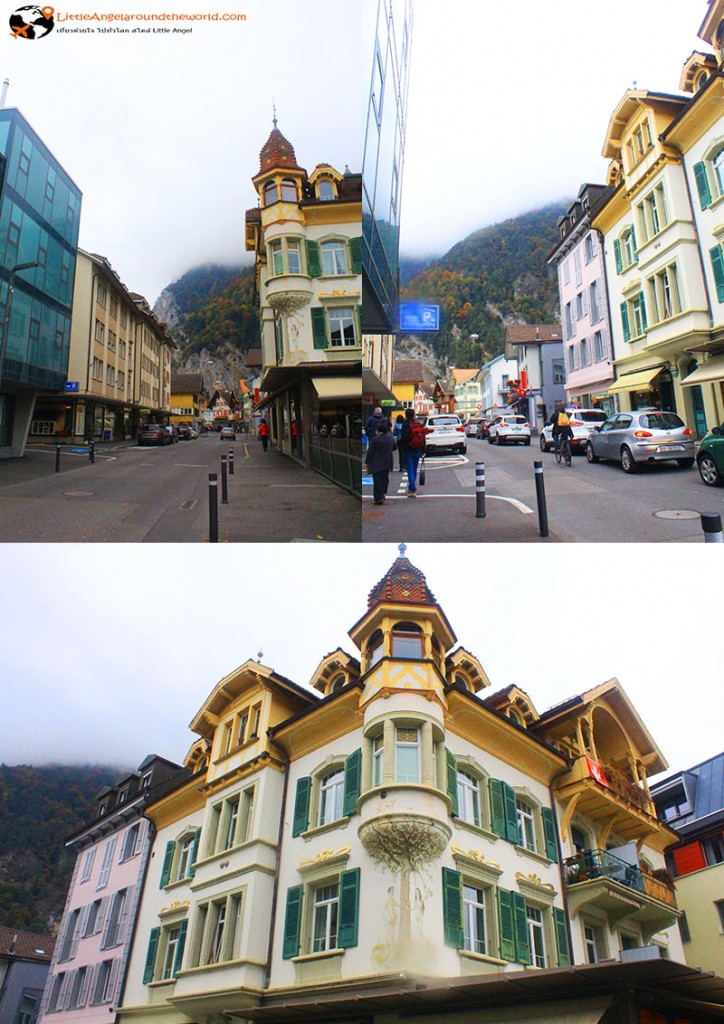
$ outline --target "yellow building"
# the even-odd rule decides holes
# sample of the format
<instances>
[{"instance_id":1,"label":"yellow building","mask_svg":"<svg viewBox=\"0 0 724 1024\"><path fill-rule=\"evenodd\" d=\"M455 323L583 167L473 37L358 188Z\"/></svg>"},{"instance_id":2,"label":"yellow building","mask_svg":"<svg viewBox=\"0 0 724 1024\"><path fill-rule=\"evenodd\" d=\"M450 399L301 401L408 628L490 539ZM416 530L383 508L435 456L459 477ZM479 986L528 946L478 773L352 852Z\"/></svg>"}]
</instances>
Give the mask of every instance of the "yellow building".
<instances>
[{"instance_id":1,"label":"yellow building","mask_svg":"<svg viewBox=\"0 0 724 1024\"><path fill-rule=\"evenodd\" d=\"M170 423L178 425L183 424L196 425L200 422L205 404L205 391L202 374L196 373L172 372L170 402L171 410Z\"/></svg>"}]
</instances>

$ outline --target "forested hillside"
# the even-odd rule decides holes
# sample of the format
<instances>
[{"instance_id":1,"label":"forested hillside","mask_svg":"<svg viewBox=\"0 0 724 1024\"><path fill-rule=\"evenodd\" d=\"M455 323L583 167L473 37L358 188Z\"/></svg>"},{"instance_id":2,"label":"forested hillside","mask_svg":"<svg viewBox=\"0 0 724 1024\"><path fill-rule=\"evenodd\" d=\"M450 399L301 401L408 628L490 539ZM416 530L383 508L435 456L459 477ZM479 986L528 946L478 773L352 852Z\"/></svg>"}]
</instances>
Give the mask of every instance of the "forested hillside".
<instances>
[{"instance_id":1,"label":"forested hillside","mask_svg":"<svg viewBox=\"0 0 724 1024\"><path fill-rule=\"evenodd\" d=\"M440 259L432 261L402 287L403 299L418 299L441 305L441 331L429 338L438 361L462 367L480 365L503 350L505 323L552 323L558 318L558 301L557 282L545 260L558 239L557 220L570 207L570 202L561 202L477 231L458 243ZM402 260L401 278L408 278L407 270Z\"/></svg>"},{"instance_id":2,"label":"forested hillside","mask_svg":"<svg viewBox=\"0 0 724 1024\"><path fill-rule=\"evenodd\" d=\"M65 849L65 839L94 817L96 808L95 796L103 786L115 782L120 773L118 769L87 766L83 767L53 766L37 767L0 765L0 925L39 932L51 931L57 925L62 915L75 857Z\"/></svg>"}]
</instances>

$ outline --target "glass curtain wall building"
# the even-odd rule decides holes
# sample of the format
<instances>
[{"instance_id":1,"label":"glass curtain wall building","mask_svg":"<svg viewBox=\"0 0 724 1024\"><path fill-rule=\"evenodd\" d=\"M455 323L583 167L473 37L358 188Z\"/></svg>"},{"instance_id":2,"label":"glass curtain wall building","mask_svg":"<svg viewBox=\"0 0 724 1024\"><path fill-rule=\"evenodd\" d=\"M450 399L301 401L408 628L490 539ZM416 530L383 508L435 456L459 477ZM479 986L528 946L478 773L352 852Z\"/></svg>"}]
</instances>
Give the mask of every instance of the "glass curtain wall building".
<instances>
[{"instance_id":1,"label":"glass curtain wall building","mask_svg":"<svg viewBox=\"0 0 724 1024\"><path fill-rule=\"evenodd\" d=\"M373 0L364 6L363 38L371 43L372 61L363 163L363 330L368 333L388 333L397 330L398 308L400 204L404 155L410 52L413 18L413 0Z\"/></svg>"},{"instance_id":2,"label":"glass curtain wall building","mask_svg":"<svg viewBox=\"0 0 724 1024\"><path fill-rule=\"evenodd\" d=\"M0 457L21 455L37 391L62 391L65 386L69 352L71 312L81 205L81 192L17 109L0 108L0 311L3 335L0 344Z\"/></svg>"}]
</instances>

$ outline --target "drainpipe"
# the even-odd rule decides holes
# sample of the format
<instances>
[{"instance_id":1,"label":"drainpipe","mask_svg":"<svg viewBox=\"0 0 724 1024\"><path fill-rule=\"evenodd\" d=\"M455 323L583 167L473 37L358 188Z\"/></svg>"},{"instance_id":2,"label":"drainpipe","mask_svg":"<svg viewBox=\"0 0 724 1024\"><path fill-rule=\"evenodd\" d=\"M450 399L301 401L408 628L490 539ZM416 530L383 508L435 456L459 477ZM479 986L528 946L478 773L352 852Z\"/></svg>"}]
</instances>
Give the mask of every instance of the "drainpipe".
<instances>
[{"instance_id":1,"label":"drainpipe","mask_svg":"<svg viewBox=\"0 0 724 1024\"><path fill-rule=\"evenodd\" d=\"M268 989L270 985L273 945L275 934L275 926L277 911L280 865L284 823L289 777L289 770L290 764L289 759L285 754L284 761L284 776L278 832L275 870L272 897L268 947L265 971L264 990Z\"/></svg>"},{"instance_id":2,"label":"drainpipe","mask_svg":"<svg viewBox=\"0 0 724 1024\"><path fill-rule=\"evenodd\" d=\"M556 780L571 771L572 762L569 757L567 767L555 775L549 783L549 792L551 808L554 823L559 865L559 872L561 883L561 890L564 908L568 941L572 966L574 961L573 942L568 899L563 866L563 860L556 802L553 786Z\"/></svg>"},{"instance_id":3,"label":"drainpipe","mask_svg":"<svg viewBox=\"0 0 724 1024\"><path fill-rule=\"evenodd\" d=\"M605 252L605 237L600 230L595 229L597 234L602 257L602 264L608 326L609 340L608 338L611 372L612 376L615 380L613 334L613 322L610 301L610 294ZM614 402L617 412L620 408L620 401L617 394L614 398Z\"/></svg>"}]
</instances>

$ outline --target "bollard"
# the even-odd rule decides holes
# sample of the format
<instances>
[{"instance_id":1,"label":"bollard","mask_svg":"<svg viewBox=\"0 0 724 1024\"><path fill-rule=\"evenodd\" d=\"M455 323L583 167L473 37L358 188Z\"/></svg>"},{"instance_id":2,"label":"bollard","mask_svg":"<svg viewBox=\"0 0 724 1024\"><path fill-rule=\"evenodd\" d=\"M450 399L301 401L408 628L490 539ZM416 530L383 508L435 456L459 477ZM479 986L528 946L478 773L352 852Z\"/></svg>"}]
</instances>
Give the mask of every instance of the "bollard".
<instances>
[{"instance_id":1,"label":"bollard","mask_svg":"<svg viewBox=\"0 0 724 1024\"><path fill-rule=\"evenodd\" d=\"M89 461L94 464L95 461L95 454L94 441L92 438L89 442Z\"/></svg>"},{"instance_id":2,"label":"bollard","mask_svg":"<svg viewBox=\"0 0 724 1024\"><path fill-rule=\"evenodd\" d=\"M56 445L55 473L60 472L60 467L61 447L60 445Z\"/></svg>"},{"instance_id":3,"label":"bollard","mask_svg":"<svg viewBox=\"0 0 724 1024\"><path fill-rule=\"evenodd\" d=\"M720 513L702 513L701 518L702 528L704 532L706 542L724 543L724 534L722 531L722 522Z\"/></svg>"},{"instance_id":4,"label":"bollard","mask_svg":"<svg viewBox=\"0 0 724 1024\"><path fill-rule=\"evenodd\" d=\"M234 449L229 447L228 462L228 469L230 475L234 475Z\"/></svg>"},{"instance_id":5,"label":"bollard","mask_svg":"<svg viewBox=\"0 0 724 1024\"><path fill-rule=\"evenodd\" d=\"M486 518L485 503L485 473L484 462L476 463L475 469L476 485L476 518Z\"/></svg>"},{"instance_id":6,"label":"bollard","mask_svg":"<svg viewBox=\"0 0 724 1024\"><path fill-rule=\"evenodd\" d=\"M218 479L216 473L209 473L209 538L210 542L218 542Z\"/></svg>"},{"instance_id":7,"label":"bollard","mask_svg":"<svg viewBox=\"0 0 724 1024\"><path fill-rule=\"evenodd\" d=\"M546 503L544 483L542 461L534 461L534 465L536 492L538 508L540 537L548 537L549 533Z\"/></svg>"},{"instance_id":8,"label":"bollard","mask_svg":"<svg viewBox=\"0 0 724 1024\"><path fill-rule=\"evenodd\" d=\"M222 504L227 504L228 502L227 470L227 456L221 456L221 469L222 491Z\"/></svg>"}]
</instances>

